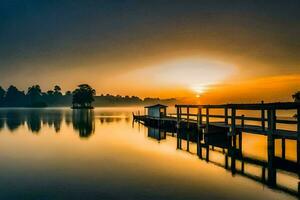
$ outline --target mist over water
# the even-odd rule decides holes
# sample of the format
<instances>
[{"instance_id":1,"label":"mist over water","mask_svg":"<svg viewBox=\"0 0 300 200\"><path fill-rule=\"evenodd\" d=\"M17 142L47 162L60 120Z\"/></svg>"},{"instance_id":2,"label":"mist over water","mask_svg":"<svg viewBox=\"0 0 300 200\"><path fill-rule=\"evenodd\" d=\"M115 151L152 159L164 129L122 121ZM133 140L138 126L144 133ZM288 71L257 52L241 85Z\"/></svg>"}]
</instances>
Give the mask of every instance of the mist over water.
<instances>
[{"instance_id":1,"label":"mist over water","mask_svg":"<svg viewBox=\"0 0 300 200\"><path fill-rule=\"evenodd\" d=\"M231 166L225 167L225 155L222 148L209 149L209 160L199 158L196 153L197 145L193 141L189 145L189 151L187 149L186 136L182 136L182 148L178 150L178 134L143 126L132 121L132 113L144 109L135 107L124 108L97 108L93 110L73 110L66 108L50 109L0 109L0 199L298 199L294 194L298 192L298 175L287 170L277 170L277 184L281 189L271 187L259 180L262 175L262 167L244 162L244 174L238 173L243 163L239 160L236 161L237 173L232 173ZM243 157L267 163L267 137L243 133ZM296 142L286 140L286 158L290 161L296 161ZM280 141L275 141L276 156L281 156Z\"/></svg>"}]
</instances>

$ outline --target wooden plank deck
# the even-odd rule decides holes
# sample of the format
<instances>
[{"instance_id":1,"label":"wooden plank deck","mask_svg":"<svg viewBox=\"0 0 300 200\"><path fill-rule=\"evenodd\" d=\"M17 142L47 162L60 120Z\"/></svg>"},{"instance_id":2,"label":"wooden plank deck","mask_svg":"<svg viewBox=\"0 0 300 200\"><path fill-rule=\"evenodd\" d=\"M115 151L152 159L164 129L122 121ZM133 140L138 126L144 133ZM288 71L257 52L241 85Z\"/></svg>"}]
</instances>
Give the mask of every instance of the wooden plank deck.
<instances>
[{"instance_id":1,"label":"wooden plank deck","mask_svg":"<svg viewBox=\"0 0 300 200\"><path fill-rule=\"evenodd\" d=\"M206 128L206 132L209 126L211 126L230 129L230 134L234 135L242 131L255 134L266 135L271 135L277 138L283 138L295 140L300 140L300 103L291 102L277 103L262 103L258 104L234 104L212 105L175 105L176 109L177 109L176 116L167 116L160 118L156 118L145 115L143 116L134 116L135 119L140 120L155 120L163 122L172 122L172 124L176 123L179 129L181 124L188 125L202 129ZM294 119L285 119L279 118L275 113L279 110L295 110L296 116ZM237 115L237 110L255 110L261 112L261 116L259 117ZM277 124L296 125L296 130L287 130L276 128ZM213 115L208 113L212 109L224 109L224 114ZM224 121L215 122L210 120L211 118L217 119L221 119ZM196 114L191 112L192 109L196 109ZM248 122L254 122L258 125L249 124ZM202 119L205 118L205 121Z\"/></svg>"}]
</instances>

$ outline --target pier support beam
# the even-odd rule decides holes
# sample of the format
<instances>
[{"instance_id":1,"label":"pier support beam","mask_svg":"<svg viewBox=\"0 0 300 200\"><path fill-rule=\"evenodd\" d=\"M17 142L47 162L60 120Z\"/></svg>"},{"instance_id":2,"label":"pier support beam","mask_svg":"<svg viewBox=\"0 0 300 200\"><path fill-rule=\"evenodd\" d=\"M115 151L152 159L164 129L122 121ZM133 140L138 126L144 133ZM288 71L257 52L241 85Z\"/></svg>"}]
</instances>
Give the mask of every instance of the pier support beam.
<instances>
[{"instance_id":1,"label":"pier support beam","mask_svg":"<svg viewBox=\"0 0 300 200\"><path fill-rule=\"evenodd\" d=\"M266 178L266 167L263 166L262 169L262 180L265 184Z\"/></svg>"},{"instance_id":2,"label":"pier support beam","mask_svg":"<svg viewBox=\"0 0 300 200\"><path fill-rule=\"evenodd\" d=\"M231 115L231 131L230 132L231 136L235 136L236 134L236 109L234 108L232 108Z\"/></svg>"},{"instance_id":3,"label":"pier support beam","mask_svg":"<svg viewBox=\"0 0 300 200\"><path fill-rule=\"evenodd\" d=\"M273 136L269 134L268 137L268 185L273 186L277 185L276 184L276 170L274 166L275 148L275 144Z\"/></svg>"},{"instance_id":4,"label":"pier support beam","mask_svg":"<svg viewBox=\"0 0 300 200\"><path fill-rule=\"evenodd\" d=\"M269 109L268 112L268 129L269 133L267 134L273 134L276 130L276 110L274 109Z\"/></svg>"},{"instance_id":5,"label":"pier support beam","mask_svg":"<svg viewBox=\"0 0 300 200\"><path fill-rule=\"evenodd\" d=\"M236 149L237 151L236 146L236 136L234 136L236 135L232 136L232 145L230 146L231 156L231 169L232 175L235 175L236 173L236 153L237 153Z\"/></svg>"},{"instance_id":6,"label":"pier support beam","mask_svg":"<svg viewBox=\"0 0 300 200\"><path fill-rule=\"evenodd\" d=\"M225 107L224 110L225 120L225 124L228 125L228 107Z\"/></svg>"},{"instance_id":7,"label":"pier support beam","mask_svg":"<svg viewBox=\"0 0 300 200\"><path fill-rule=\"evenodd\" d=\"M180 108L181 107L177 106L177 119L176 128L179 129L180 127L180 117L181 119L180 112Z\"/></svg>"},{"instance_id":8,"label":"pier support beam","mask_svg":"<svg viewBox=\"0 0 300 200\"><path fill-rule=\"evenodd\" d=\"M188 132L186 138L187 136L187 150L189 153L189 145L190 141L189 143L190 136Z\"/></svg>"},{"instance_id":9,"label":"pier support beam","mask_svg":"<svg viewBox=\"0 0 300 200\"><path fill-rule=\"evenodd\" d=\"M300 169L300 109L298 106L297 111L297 159L298 169ZM298 176L300 179L300 170L298 170Z\"/></svg>"},{"instance_id":10,"label":"pier support beam","mask_svg":"<svg viewBox=\"0 0 300 200\"><path fill-rule=\"evenodd\" d=\"M181 146L182 141L180 133L180 129L177 129L177 149L181 149L181 148L182 144Z\"/></svg>"},{"instance_id":11,"label":"pier support beam","mask_svg":"<svg viewBox=\"0 0 300 200\"><path fill-rule=\"evenodd\" d=\"M206 161L209 162L209 145L207 145L206 148Z\"/></svg>"},{"instance_id":12,"label":"pier support beam","mask_svg":"<svg viewBox=\"0 0 300 200\"><path fill-rule=\"evenodd\" d=\"M209 108L206 108L206 130L205 128L206 131L204 132L208 133L209 129Z\"/></svg>"},{"instance_id":13,"label":"pier support beam","mask_svg":"<svg viewBox=\"0 0 300 200\"><path fill-rule=\"evenodd\" d=\"M197 153L198 157L202 159L202 151L201 140L199 139L203 138L201 136L202 132L199 131L201 130L198 130L197 135Z\"/></svg>"},{"instance_id":14,"label":"pier support beam","mask_svg":"<svg viewBox=\"0 0 300 200\"><path fill-rule=\"evenodd\" d=\"M262 130L265 131L265 109L262 108L261 113L261 122ZM261 102L263 106L264 102L264 101Z\"/></svg>"},{"instance_id":15,"label":"pier support beam","mask_svg":"<svg viewBox=\"0 0 300 200\"><path fill-rule=\"evenodd\" d=\"M198 131L201 129L202 123L202 108L200 107L198 107L197 121L197 125Z\"/></svg>"},{"instance_id":16,"label":"pier support beam","mask_svg":"<svg viewBox=\"0 0 300 200\"><path fill-rule=\"evenodd\" d=\"M286 147L285 142L285 138L282 138L281 141L281 146L282 150L281 148L282 152L281 150L282 155L282 159L285 159L286 153L285 148L286 150L285 145Z\"/></svg>"},{"instance_id":17,"label":"pier support beam","mask_svg":"<svg viewBox=\"0 0 300 200\"><path fill-rule=\"evenodd\" d=\"M238 136L239 140L238 146L240 151L242 152L242 131L240 131Z\"/></svg>"}]
</instances>

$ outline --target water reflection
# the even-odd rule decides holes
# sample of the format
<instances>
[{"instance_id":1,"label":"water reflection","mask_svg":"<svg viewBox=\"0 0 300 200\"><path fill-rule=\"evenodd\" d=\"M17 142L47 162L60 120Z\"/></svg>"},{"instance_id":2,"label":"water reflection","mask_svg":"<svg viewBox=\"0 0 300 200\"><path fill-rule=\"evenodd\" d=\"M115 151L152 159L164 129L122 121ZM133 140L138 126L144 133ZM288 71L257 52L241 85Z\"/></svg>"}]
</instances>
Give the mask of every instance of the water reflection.
<instances>
[{"instance_id":1,"label":"water reflection","mask_svg":"<svg viewBox=\"0 0 300 200\"><path fill-rule=\"evenodd\" d=\"M87 138L91 136L95 131L95 119L99 118L101 124L105 124L114 122L120 122L124 120L129 123L129 116L117 116L121 113L112 113L106 112L96 117L94 110L90 110L82 109L84 110L54 109L0 109L0 130L6 127L12 133L16 131L20 126L26 126L31 133L38 134L42 128L47 126L53 129L57 133L61 132L61 127L64 122L67 126L72 125L73 129L76 130L81 138ZM101 116L104 114L106 116Z\"/></svg>"},{"instance_id":2,"label":"water reflection","mask_svg":"<svg viewBox=\"0 0 300 200\"><path fill-rule=\"evenodd\" d=\"M13 112L8 112L6 116L6 122L8 129L12 132L18 128L19 126L24 124L24 120L25 121L23 116L18 112L17 112L11 111Z\"/></svg>"},{"instance_id":3,"label":"water reflection","mask_svg":"<svg viewBox=\"0 0 300 200\"><path fill-rule=\"evenodd\" d=\"M263 160L258 158L249 156L243 152L243 135L246 133L242 133L236 136L227 136L227 134L223 132L218 132L211 134L204 134L201 130L197 131L182 129L175 132L168 132L161 127L157 127L152 125L147 126L148 137L153 138L159 141L168 139L167 136L176 137L177 149L186 151L192 154L197 155L200 159L223 168L231 172L232 176L239 175L268 186L273 189L282 191L296 197L300 197L300 184L299 179L300 175L299 160L299 143L297 149L298 153L298 157L296 161L287 160L285 157L285 139L282 139L281 152L282 152L281 156L275 156L275 138L271 136L267 136L267 160ZM276 178L282 176L282 175L287 176L298 185L290 188L291 184L282 183ZM247 171L246 169L251 167L256 169ZM217 156L219 159L215 159Z\"/></svg>"},{"instance_id":4,"label":"water reflection","mask_svg":"<svg viewBox=\"0 0 300 200\"><path fill-rule=\"evenodd\" d=\"M1 138L0 153L1 164L0 169L0 199L126 199L243 199L297 199L298 185L298 177L296 172L294 156L291 160L290 143L286 140L287 151L283 153L270 149L269 158L267 152L263 159L255 157L250 153L257 155L258 149L247 146L249 137L245 135L229 138L225 134L205 135L200 132L182 130L177 133L173 128L151 127L147 128L141 124L132 124L137 127L131 128L131 118L132 108L120 110L120 108L102 108L91 111L63 109L0 109L0 134ZM278 148L278 139L271 138L270 143L275 140ZM78 161L91 165L78 165ZM259 138L258 143L262 144Z\"/></svg>"},{"instance_id":5,"label":"water reflection","mask_svg":"<svg viewBox=\"0 0 300 200\"><path fill-rule=\"evenodd\" d=\"M165 139L166 139L166 131L158 128L149 128L148 131L148 137L154 138L155 139L159 141Z\"/></svg>"},{"instance_id":6,"label":"water reflection","mask_svg":"<svg viewBox=\"0 0 300 200\"><path fill-rule=\"evenodd\" d=\"M73 124L73 128L79 132L79 136L83 138L85 138L89 137L93 134L95 130L94 112L93 110L85 109L77 110L79 109L73 111L72 120Z\"/></svg>"}]
</instances>

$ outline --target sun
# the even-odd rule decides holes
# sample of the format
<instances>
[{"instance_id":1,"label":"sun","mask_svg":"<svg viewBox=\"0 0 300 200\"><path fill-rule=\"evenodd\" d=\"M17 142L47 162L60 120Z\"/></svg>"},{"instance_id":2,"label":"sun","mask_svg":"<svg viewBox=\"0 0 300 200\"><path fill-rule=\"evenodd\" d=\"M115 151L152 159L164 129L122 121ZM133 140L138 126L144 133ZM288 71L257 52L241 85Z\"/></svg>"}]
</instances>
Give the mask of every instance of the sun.
<instances>
[{"instance_id":1,"label":"sun","mask_svg":"<svg viewBox=\"0 0 300 200\"><path fill-rule=\"evenodd\" d=\"M195 92L197 95L195 95L200 97L201 93L202 94L208 89L207 86L198 84L191 86L191 90Z\"/></svg>"}]
</instances>

